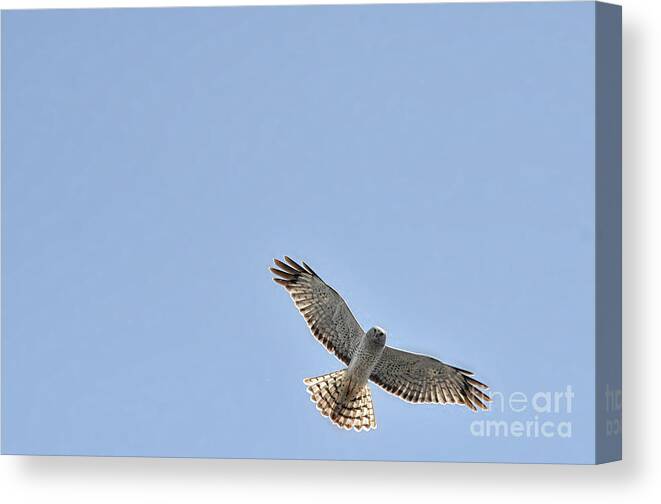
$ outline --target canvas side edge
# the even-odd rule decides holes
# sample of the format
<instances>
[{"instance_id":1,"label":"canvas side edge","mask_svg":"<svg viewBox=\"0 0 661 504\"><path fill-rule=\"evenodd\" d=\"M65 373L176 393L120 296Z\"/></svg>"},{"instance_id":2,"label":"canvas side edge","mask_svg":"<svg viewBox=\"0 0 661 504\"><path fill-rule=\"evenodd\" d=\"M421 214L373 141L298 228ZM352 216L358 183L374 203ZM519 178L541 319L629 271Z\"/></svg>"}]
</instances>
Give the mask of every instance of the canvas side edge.
<instances>
[{"instance_id":1,"label":"canvas side edge","mask_svg":"<svg viewBox=\"0 0 661 504\"><path fill-rule=\"evenodd\" d=\"M595 280L595 463L599 464L622 459L622 141L622 10L620 6L597 2L595 8Z\"/></svg>"}]
</instances>

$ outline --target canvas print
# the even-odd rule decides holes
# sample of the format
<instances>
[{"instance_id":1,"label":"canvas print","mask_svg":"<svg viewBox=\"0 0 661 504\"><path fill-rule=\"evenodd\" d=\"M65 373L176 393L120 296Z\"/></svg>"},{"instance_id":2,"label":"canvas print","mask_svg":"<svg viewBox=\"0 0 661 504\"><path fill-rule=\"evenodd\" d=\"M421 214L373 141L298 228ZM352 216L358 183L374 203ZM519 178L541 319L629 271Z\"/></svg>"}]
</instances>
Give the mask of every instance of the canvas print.
<instances>
[{"instance_id":1,"label":"canvas print","mask_svg":"<svg viewBox=\"0 0 661 504\"><path fill-rule=\"evenodd\" d=\"M621 459L621 9L598 1L198 8L22 10L2 12L2 454L55 455L597 464Z\"/></svg>"}]
</instances>

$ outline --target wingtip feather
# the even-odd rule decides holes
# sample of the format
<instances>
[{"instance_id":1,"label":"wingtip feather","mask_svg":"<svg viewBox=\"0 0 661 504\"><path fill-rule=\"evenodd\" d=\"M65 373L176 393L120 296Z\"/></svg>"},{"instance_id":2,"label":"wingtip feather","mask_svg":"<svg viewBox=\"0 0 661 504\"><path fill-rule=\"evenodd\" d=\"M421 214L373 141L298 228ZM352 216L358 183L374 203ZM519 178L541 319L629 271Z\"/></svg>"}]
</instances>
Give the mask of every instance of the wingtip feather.
<instances>
[{"instance_id":1,"label":"wingtip feather","mask_svg":"<svg viewBox=\"0 0 661 504\"><path fill-rule=\"evenodd\" d=\"M285 260L288 264L299 272L305 272L304 268L295 261L288 256L285 255L284 258Z\"/></svg>"}]
</instances>

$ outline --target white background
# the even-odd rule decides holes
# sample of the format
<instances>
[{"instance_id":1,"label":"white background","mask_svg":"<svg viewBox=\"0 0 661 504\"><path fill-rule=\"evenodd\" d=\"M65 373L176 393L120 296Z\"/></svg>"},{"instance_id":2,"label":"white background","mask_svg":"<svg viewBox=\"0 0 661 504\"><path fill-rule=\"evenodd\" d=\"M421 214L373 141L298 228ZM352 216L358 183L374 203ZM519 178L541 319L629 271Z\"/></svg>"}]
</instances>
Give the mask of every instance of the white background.
<instances>
[{"instance_id":1,"label":"white background","mask_svg":"<svg viewBox=\"0 0 661 504\"><path fill-rule=\"evenodd\" d=\"M661 285L658 259L661 255L661 211L661 157L659 153L661 130L659 103L661 47L661 3L657 0L623 0L624 98L623 222L624 282L624 462L598 466L581 466L325 462L55 457L0 456L0 502L96 503L127 502L215 502L254 499L268 501L344 502L360 500L411 501L419 498L431 502L489 500L495 502L551 502L555 504L598 500L602 502L658 502L661 496L660 411L659 386ZM271 1L97 1L0 1L0 8L155 6L271 4L283 3ZM323 3L328 2L288 0L290 4Z\"/></svg>"}]
</instances>

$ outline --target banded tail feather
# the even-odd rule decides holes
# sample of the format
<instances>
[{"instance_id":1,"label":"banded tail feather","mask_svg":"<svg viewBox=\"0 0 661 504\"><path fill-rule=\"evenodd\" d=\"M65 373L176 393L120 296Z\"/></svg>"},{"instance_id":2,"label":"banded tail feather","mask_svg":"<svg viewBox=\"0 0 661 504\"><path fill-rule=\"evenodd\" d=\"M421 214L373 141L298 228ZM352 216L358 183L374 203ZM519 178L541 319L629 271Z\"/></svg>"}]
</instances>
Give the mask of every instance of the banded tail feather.
<instances>
[{"instance_id":1,"label":"banded tail feather","mask_svg":"<svg viewBox=\"0 0 661 504\"><path fill-rule=\"evenodd\" d=\"M303 381L307 386L307 390L322 416L327 416L336 426L349 430L353 429L357 431L375 429L376 425L371 393L368 383L349 398L346 393L348 387L347 378L347 369L311 378L307 378Z\"/></svg>"}]
</instances>

